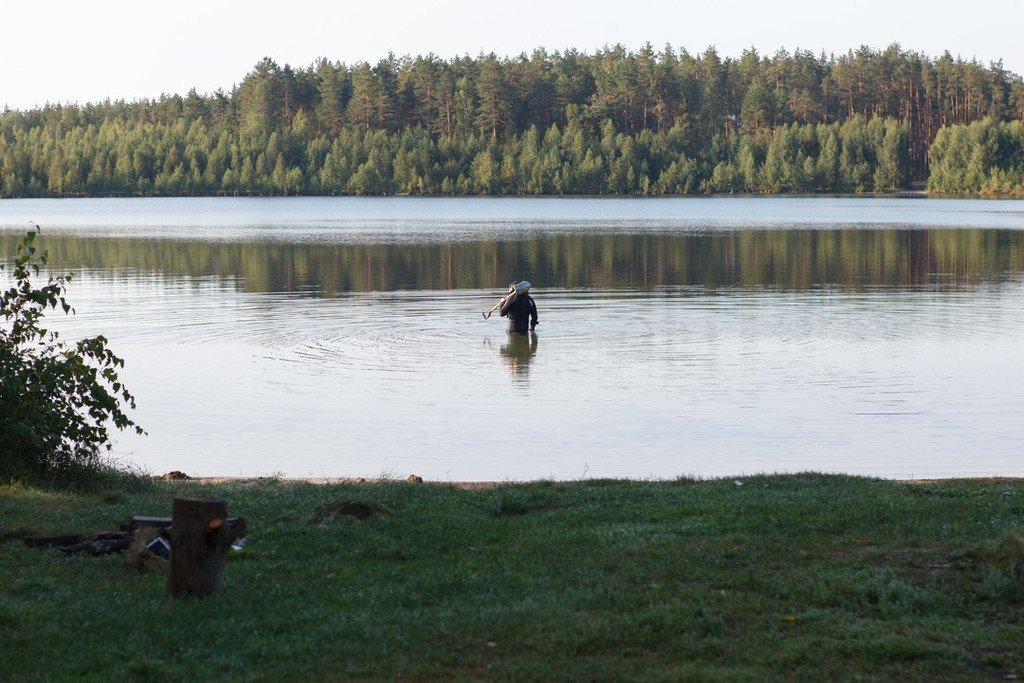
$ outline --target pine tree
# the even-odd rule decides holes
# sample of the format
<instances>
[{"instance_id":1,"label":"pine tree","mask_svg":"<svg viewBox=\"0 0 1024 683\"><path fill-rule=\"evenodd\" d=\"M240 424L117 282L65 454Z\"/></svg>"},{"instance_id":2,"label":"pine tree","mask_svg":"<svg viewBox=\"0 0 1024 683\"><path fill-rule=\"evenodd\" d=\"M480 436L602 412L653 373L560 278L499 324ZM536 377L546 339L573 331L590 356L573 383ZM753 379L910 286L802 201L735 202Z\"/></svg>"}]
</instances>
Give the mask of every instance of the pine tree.
<instances>
[{"instance_id":1,"label":"pine tree","mask_svg":"<svg viewBox=\"0 0 1024 683\"><path fill-rule=\"evenodd\" d=\"M479 103L476 116L476 122L482 133L489 135L492 140L497 140L499 131L504 129L510 122L510 109L508 99L508 87L500 65L495 55L491 54L479 60L479 72L476 83L476 92Z\"/></svg>"}]
</instances>

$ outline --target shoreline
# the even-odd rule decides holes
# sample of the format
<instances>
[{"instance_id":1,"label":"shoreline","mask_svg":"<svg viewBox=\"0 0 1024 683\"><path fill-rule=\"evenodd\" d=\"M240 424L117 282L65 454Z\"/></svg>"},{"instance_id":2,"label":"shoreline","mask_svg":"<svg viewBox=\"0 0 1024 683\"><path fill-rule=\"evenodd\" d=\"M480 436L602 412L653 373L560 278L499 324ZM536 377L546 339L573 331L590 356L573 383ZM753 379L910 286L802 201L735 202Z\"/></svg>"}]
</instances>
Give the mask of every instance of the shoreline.
<instances>
[{"instance_id":1,"label":"shoreline","mask_svg":"<svg viewBox=\"0 0 1024 683\"><path fill-rule=\"evenodd\" d=\"M403 483L443 485L466 489L489 489L507 485L516 485L534 483L542 480L528 481L453 481L431 480L420 478L412 479L413 475L408 479L388 478L338 477L256 476L213 476L179 477L164 475L155 475L154 479L169 481L180 481L214 485L225 484L254 485L261 482L304 483L328 486L345 484L360 485L390 483Z\"/></svg>"},{"instance_id":2,"label":"shoreline","mask_svg":"<svg viewBox=\"0 0 1024 683\"><path fill-rule=\"evenodd\" d=\"M1017 200L1024 199L1024 195L1018 192L1000 193L978 192L941 192L922 189L907 188L890 191L842 192L814 191L774 192L650 193L634 192L586 194L556 193L544 194L522 193L460 194L429 193L325 194L308 193L282 194L251 192L193 193L55 194L31 195L0 195L0 201L41 200L145 199L218 199L345 198L412 198L435 199L484 198L597 199L617 198L626 199L695 198L827 198L852 199L866 198L929 199L978 199Z\"/></svg>"},{"instance_id":3,"label":"shoreline","mask_svg":"<svg viewBox=\"0 0 1024 683\"><path fill-rule=\"evenodd\" d=\"M544 482L563 484L581 483L587 479L555 480L544 479L495 481L469 481L431 480L412 475L405 479L395 478L270 476L202 476L192 477L179 472L172 472L162 475L152 475L153 479L168 481L179 481L213 485L224 484L253 485L263 482L302 483L328 486L349 484L356 485L399 483L442 485L467 490L486 490L507 486L529 485ZM929 485L960 482L978 485L996 485L1024 483L1024 477L974 476L938 478L889 479L864 475L849 475L826 472L835 476L850 476L891 481L897 483ZM701 478L694 478L695 483L727 479L741 480L752 476L794 476L807 473L795 473L742 475ZM669 483L676 479L652 480L634 480L627 478L612 478L612 481L654 483Z\"/></svg>"}]
</instances>

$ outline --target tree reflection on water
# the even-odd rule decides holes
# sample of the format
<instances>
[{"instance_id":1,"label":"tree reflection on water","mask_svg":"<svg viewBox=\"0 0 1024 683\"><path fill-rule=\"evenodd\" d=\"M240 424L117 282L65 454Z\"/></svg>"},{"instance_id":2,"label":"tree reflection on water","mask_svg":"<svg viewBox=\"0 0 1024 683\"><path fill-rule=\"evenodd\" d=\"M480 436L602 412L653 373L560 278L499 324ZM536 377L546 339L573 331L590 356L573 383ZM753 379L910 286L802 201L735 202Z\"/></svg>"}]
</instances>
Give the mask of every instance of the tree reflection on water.
<instances>
[{"instance_id":1,"label":"tree reflection on water","mask_svg":"<svg viewBox=\"0 0 1024 683\"><path fill-rule=\"evenodd\" d=\"M228 278L245 292L289 292L307 296L331 296L351 292L422 290L490 289L505 281L508 273L529 272L548 289L653 289L676 286L770 288L794 291L823 288L861 290L881 287L898 289L959 288L1019 280L1024 272L1024 231L996 229L904 229L894 228L839 229L741 229L702 234L656 233L606 233L545 235L521 239L414 244L332 244L304 242L220 241L74 236L42 233L40 245L49 252L51 267L58 270L126 270L192 277ZM22 233L0 232L0 253L12 253Z\"/></svg>"}]
</instances>

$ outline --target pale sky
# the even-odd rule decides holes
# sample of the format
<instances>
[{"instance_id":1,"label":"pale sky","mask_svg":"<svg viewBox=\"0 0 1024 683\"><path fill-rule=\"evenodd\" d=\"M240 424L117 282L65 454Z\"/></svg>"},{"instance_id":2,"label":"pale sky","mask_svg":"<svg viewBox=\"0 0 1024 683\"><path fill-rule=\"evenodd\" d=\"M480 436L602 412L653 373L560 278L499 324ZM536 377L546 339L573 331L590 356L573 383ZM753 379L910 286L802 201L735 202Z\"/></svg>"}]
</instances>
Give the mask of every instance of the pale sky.
<instances>
[{"instance_id":1,"label":"pale sky","mask_svg":"<svg viewBox=\"0 0 1024 683\"><path fill-rule=\"evenodd\" d=\"M733 0L729 2L645 0L615 2L608 0L515 0L505 3L462 0L395 0L359 3L294 0L289 2L197 0L64 2L35 0L4 4L0 17L0 105L22 110L46 103L152 98L167 93L229 91L264 56L302 68L320 57L349 63L378 60L391 51L400 56L433 53L442 58L493 51L500 56L514 56L541 46L551 51L575 48L586 53L618 42L635 51L647 40L659 51L666 43L698 53L713 44L721 56L738 56L750 46L767 55L781 48L840 54L864 44L880 50L892 43L936 57L944 51L986 64L1001 59L1008 70L1024 74L1024 2L1017 0L928 1L860 0L838 3L821 0Z\"/></svg>"}]
</instances>

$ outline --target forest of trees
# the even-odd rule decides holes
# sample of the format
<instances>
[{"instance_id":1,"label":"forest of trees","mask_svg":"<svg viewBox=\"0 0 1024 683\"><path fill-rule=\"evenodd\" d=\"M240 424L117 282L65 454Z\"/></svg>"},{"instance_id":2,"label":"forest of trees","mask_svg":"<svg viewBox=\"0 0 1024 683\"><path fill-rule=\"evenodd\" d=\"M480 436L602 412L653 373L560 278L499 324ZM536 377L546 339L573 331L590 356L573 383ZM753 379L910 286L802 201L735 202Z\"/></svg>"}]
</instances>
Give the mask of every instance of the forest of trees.
<instances>
[{"instance_id":1,"label":"forest of trees","mask_svg":"<svg viewBox=\"0 0 1024 683\"><path fill-rule=\"evenodd\" d=\"M929 191L937 193L972 193L994 196L1016 195L1024 197L1024 124L1019 120L1007 123L986 118L967 125L961 125L944 128L939 131L930 149L931 159L931 173L928 180Z\"/></svg>"},{"instance_id":2,"label":"forest of trees","mask_svg":"<svg viewBox=\"0 0 1024 683\"><path fill-rule=\"evenodd\" d=\"M265 58L229 93L173 95L150 101L45 106L36 110L0 112L0 196L276 194L611 194L761 192L864 192L897 190L927 179L930 192L1024 194L1024 81L998 63L985 66L946 54L936 59L894 45L880 52L866 47L838 56L781 51L770 57L746 50L739 59L720 57L712 47L697 56L667 46L658 53L648 45L634 53L618 46L587 54L572 50L501 59L492 54L443 60L431 55L348 65L323 60L297 70Z\"/></svg>"}]
</instances>

